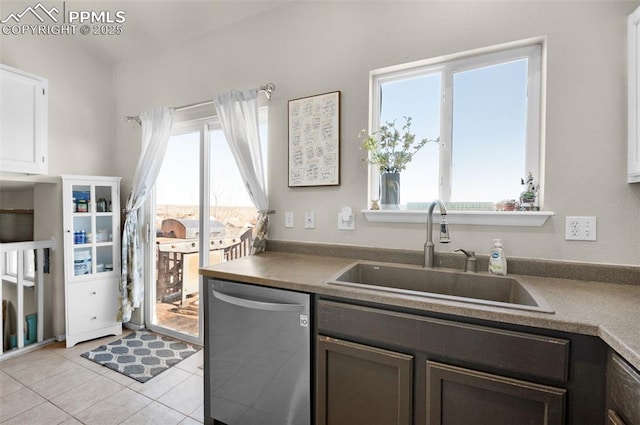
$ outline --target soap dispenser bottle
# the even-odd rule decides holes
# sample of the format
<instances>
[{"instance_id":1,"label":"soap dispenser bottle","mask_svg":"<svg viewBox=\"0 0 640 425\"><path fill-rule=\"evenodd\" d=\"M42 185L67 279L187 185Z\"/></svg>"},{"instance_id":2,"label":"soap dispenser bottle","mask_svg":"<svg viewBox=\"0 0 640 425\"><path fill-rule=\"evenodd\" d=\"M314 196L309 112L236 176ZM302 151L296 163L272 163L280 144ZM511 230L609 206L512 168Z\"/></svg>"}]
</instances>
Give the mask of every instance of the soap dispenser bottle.
<instances>
[{"instance_id":1,"label":"soap dispenser bottle","mask_svg":"<svg viewBox=\"0 0 640 425\"><path fill-rule=\"evenodd\" d=\"M502 244L500 239L494 239L494 244L490 250L489 257L489 266L488 268L490 273L503 276L507 274L507 263Z\"/></svg>"}]
</instances>

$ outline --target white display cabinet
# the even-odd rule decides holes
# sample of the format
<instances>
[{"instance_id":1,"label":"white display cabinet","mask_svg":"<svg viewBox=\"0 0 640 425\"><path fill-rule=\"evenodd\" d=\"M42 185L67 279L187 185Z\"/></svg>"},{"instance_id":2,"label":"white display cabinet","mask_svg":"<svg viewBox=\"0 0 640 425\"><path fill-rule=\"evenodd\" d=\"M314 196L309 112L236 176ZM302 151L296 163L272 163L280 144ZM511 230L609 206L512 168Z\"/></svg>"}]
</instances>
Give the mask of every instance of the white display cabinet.
<instances>
[{"instance_id":1,"label":"white display cabinet","mask_svg":"<svg viewBox=\"0 0 640 425\"><path fill-rule=\"evenodd\" d=\"M81 176L64 175L63 180L63 204L65 291L66 323L66 345L70 347L81 341L108 335L119 335L122 331L122 324L116 320L118 301L118 291L120 279L120 238L119 177Z\"/></svg>"}]
</instances>

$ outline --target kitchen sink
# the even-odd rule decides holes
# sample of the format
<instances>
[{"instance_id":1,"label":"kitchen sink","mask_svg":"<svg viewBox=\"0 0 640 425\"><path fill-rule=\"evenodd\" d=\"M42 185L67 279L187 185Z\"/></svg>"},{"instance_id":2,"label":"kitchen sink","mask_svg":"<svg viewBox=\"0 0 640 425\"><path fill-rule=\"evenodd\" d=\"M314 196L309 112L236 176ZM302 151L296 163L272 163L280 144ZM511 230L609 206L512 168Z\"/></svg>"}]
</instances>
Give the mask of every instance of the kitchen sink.
<instances>
[{"instance_id":1,"label":"kitchen sink","mask_svg":"<svg viewBox=\"0 0 640 425\"><path fill-rule=\"evenodd\" d=\"M497 276L484 273L466 273L445 269L426 269L419 266L370 262L356 262L333 277L326 283L364 289L433 298L457 301L469 303L548 313L554 313L546 301L523 286L516 278L504 276Z\"/></svg>"}]
</instances>

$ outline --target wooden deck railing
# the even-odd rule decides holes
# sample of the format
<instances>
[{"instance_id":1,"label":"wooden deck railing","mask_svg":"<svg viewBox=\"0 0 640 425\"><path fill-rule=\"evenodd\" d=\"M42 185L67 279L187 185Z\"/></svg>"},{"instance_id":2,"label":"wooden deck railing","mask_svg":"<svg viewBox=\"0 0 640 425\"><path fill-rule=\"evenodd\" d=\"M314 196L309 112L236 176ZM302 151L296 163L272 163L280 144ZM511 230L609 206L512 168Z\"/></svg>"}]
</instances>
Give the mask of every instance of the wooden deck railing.
<instances>
[{"instance_id":1,"label":"wooden deck railing","mask_svg":"<svg viewBox=\"0 0 640 425\"><path fill-rule=\"evenodd\" d=\"M192 286L198 282L187 275L195 275L188 270L187 256L195 255L199 253L198 239L163 238L157 238L156 261L156 300L168 303L172 303L180 299L184 302L185 294L199 291ZM212 238L209 242L209 252L220 252L220 261L230 261L250 255L251 251L253 229L248 228L240 236L216 239ZM191 286L189 290L184 285Z\"/></svg>"},{"instance_id":2,"label":"wooden deck railing","mask_svg":"<svg viewBox=\"0 0 640 425\"><path fill-rule=\"evenodd\" d=\"M251 251L252 235L253 229L249 228L238 238L233 238L233 243L229 246L224 248L224 257L225 261L231 261L239 258L244 257L249 255Z\"/></svg>"}]
</instances>

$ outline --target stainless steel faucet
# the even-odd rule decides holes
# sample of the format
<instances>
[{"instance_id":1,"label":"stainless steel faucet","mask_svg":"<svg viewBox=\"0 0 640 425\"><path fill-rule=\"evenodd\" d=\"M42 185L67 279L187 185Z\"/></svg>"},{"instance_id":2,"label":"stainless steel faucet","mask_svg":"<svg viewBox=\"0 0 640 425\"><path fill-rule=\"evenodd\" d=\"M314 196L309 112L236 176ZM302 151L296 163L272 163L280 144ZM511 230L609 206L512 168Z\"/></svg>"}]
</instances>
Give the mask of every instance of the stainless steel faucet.
<instances>
[{"instance_id":1,"label":"stainless steel faucet","mask_svg":"<svg viewBox=\"0 0 640 425\"><path fill-rule=\"evenodd\" d=\"M447 222L445 217L447 213L444 203L436 198L429 206L427 220L427 239L424 245L424 255L425 259L424 266L426 268L434 268L434 245L432 236L433 232L433 211L436 205L439 207L441 217L440 230L440 243L449 243L450 241Z\"/></svg>"}]
</instances>

